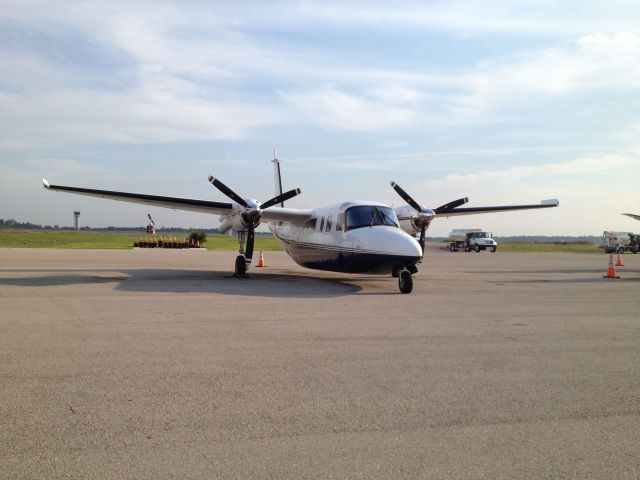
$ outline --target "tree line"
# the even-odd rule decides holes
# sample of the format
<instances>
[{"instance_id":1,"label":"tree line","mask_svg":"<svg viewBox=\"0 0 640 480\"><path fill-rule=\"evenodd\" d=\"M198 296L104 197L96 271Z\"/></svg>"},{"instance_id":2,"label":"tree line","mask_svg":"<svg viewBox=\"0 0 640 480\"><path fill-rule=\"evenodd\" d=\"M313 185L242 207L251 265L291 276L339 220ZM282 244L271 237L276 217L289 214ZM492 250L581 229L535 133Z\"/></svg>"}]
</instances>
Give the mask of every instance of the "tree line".
<instances>
[{"instance_id":1,"label":"tree line","mask_svg":"<svg viewBox=\"0 0 640 480\"><path fill-rule=\"evenodd\" d=\"M42 225L29 222L20 222L14 219L0 219L0 229L33 230L53 230L74 231L75 227L54 225ZM103 231L126 232L146 232L146 227L120 227L116 226L100 227L81 226L80 231ZM218 233L218 228L209 229L197 228L165 227L161 230L176 233L186 233L196 230L212 234Z\"/></svg>"}]
</instances>

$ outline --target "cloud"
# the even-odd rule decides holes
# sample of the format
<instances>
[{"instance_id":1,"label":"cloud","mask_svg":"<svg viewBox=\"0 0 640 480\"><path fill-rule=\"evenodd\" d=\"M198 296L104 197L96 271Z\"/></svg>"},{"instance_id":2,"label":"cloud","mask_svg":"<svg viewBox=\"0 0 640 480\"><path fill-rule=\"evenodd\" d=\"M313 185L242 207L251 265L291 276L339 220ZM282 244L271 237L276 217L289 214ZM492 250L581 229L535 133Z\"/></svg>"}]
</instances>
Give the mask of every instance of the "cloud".
<instances>
[{"instance_id":1,"label":"cloud","mask_svg":"<svg viewBox=\"0 0 640 480\"><path fill-rule=\"evenodd\" d=\"M539 165L519 165L504 169L488 170L465 174L453 173L442 179L433 180L421 185L425 189L440 189L453 184L466 187L477 186L483 186L490 182L495 184L499 183L505 184L525 181L529 182L543 179L547 180L552 179L556 180L562 177L580 178L586 175L593 177L601 177L612 173L617 174L622 170L630 168L640 168L640 157L634 154L620 155L609 154L604 156L578 158L567 162L543 164Z\"/></svg>"},{"instance_id":2,"label":"cloud","mask_svg":"<svg viewBox=\"0 0 640 480\"><path fill-rule=\"evenodd\" d=\"M366 132L390 129L408 125L416 121L418 117L418 113L408 106L401 107L394 104L388 96L384 98L357 96L349 94L332 86L325 86L314 90L288 93L284 91L281 95L284 101L298 112L300 116L315 124L327 129ZM405 96L400 103L404 103L406 99L406 93L402 92Z\"/></svg>"},{"instance_id":3,"label":"cloud","mask_svg":"<svg viewBox=\"0 0 640 480\"><path fill-rule=\"evenodd\" d=\"M595 31L617 31L636 26L633 13L637 5L631 0L612 0L606 4L595 0L584 0L577 9L575 5L557 1L535 1L491 0L480 2L472 0L425 1L405 0L396 2L370 1L331 2L313 1L298 2L280 1L270 2L270 9L256 8L263 5L256 2L244 2L235 7L226 4L222 7L211 5L212 15L224 9L228 25L248 27L265 26L278 29L311 31L332 28L355 29L363 30L384 28L394 30L402 29L447 31L467 35L488 34L522 34L562 37L569 35L581 35ZM626 11L628 15L620 15L619 11Z\"/></svg>"},{"instance_id":4,"label":"cloud","mask_svg":"<svg viewBox=\"0 0 640 480\"><path fill-rule=\"evenodd\" d=\"M551 24L567 36L568 12L560 10L557 18L548 19L549 4L540 9L502 2L436 2L426 6L419 2L329 5L323 2L276 2L267 9L241 7L226 3L209 5L147 2L62 2L53 14L40 2L10 2L0 13L0 22L14 36L0 48L0 59L4 75L0 83L0 106L5 114L0 121L0 143L14 147L49 143L109 141L138 143L195 140L236 140L249 138L258 128L305 124L335 131L379 133L403 128L417 130L433 125L490 123L505 110L539 104L540 98L596 89L637 90L640 80L640 37L634 32L583 34L600 21L605 33L618 24L606 15L580 23L581 13L572 11L571 24L580 24L581 38L561 45L485 59L481 64L454 65L445 71L434 67L402 68L383 61L358 66L353 60L362 52L356 46L345 46L348 56L320 41L298 47L295 35L356 25L377 33L404 28L485 31L541 30L550 36ZM279 38L272 33L281 30L295 33Z\"/></svg>"},{"instance_id":5,"label":"cloud","mask_svg":"<svg viewBox=\"0 0 640 480\"><path fill-rule=\"evenodd\" d=\"M460 96L451 103L453 110L461 114L483 115L492 111L497 111L509 105L521 107L525 104L535 104L543 97L556 97L583 92L603 90L607 93L640 89L640 64L637 60L640 56L640 35L630 32L621 32L611 35L595 34L582 37L565 45L530 51L485 62L473 71L464 74L466 86L471 92Z\"/></svg>"},{"instance_id":6,"label":"cloud","mask_svg":"<svg viewBox=\"0 0 640 480\"><path fill-rule=\"evenodd\" d=\"M403 185L414 197L429 205L437 205L465 195L470 198L469 206L529 203L538 203L541 199L556 198L560 199L560 207L549 211L539 211L454 218L433 224L430 235L446 235L451 228L463 228L480 227L494 230L498 234L536 234L542 232L549 235L558 234L563 235L598 234L606 229L616 229L615 225L621 221L620 213L634 201L637 181L640 176L640 155L634 151L623 154L582 157L564 162L517 166L499 170L493 169L464 174L450 174L438 179L415 185Z\"/></svg>"},{"instance_id":7,"label":"cloud","mask_svg":"<svg viewBox=\"0 0 640 480\"><path fill-rule=\"evenodd\" d=\"M260 125L277 122L277 115L260 106L219 102L199 99L166 91L149 89L122 94L81 90L58 90L25 96L18 94L7 94L0 96L0 107L4 113L4 120L0 120L0 141L6 147L20 148L45 144L70 142L76 144L99 142L152 143L205 139L239 139L244 137L250 129Z\"/></svg>"}]
</instances>

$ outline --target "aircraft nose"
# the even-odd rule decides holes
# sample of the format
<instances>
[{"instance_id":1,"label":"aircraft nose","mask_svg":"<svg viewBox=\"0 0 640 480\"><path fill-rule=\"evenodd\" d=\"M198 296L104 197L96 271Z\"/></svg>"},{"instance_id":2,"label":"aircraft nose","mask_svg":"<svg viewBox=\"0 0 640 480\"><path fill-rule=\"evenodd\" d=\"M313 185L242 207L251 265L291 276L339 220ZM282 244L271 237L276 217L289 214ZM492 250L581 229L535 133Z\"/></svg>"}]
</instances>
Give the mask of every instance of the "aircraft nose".
<instances>
[{"instance_id":1,"label":"aircraft nose","mask_svg":"<svg viewBox=\"0 0 640 480\"><path fill-rule=\"evenodd\" d=\"M404 256L422 258L422 250L420 246L419 242L409 235L403 232L400 232L404 234L402 242L398 242L399 249L402 251L401 255Z\"/></svg>"},{"instance_id":2,"label":"aircraft nose","mask_svg":"<svg viewBox=\"0 0 640 480\"><path fill-rule=\"evenodd\" d=\"M410 235L399 229L389 229L385 231L384 240L385 246L384 250L388 250L390 254L404 257L421 258L422 256L422 250L418 241Z\"/></svg>"}]
</instances>

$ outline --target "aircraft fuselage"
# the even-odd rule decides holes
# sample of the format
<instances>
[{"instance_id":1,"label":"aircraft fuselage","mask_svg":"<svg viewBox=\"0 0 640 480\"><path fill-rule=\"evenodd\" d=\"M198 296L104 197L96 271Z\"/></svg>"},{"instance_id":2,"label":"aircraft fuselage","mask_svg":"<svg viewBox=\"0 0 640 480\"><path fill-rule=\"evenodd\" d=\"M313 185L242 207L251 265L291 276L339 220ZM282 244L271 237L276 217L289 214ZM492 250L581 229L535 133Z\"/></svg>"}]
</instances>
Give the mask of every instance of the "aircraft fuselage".
<instances>
[{"instance_id":1,"label":"aircraft fuselage","mask_svg":"<svg viewBox=\"0 0 640 480\"><path fill-rule=\"evenodd\" d=\"M397 219L390 208L377 202L349 202L344 204L313 210L311 218L301 225L290 223L272 222L268 224L269 228L295 262L307 268L347 273L387 274L396 272L400 269L413 267L422 258L422 251L417 241L398 227Z\"/></svg>"}]
</instances>

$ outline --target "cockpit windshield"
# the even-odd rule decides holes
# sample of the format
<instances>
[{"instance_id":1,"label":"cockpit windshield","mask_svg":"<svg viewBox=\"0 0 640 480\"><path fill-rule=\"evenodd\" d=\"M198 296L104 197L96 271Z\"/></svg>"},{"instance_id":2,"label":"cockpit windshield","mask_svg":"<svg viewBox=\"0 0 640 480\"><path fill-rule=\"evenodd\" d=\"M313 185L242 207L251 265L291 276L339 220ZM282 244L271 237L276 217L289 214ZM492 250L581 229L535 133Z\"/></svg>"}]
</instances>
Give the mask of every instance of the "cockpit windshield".
<instances>
[{"instance_id":1,"label":"cockpit windshield","mask_svg":"<svg viewBox=\"0 0 640 480\"><path fill-rule=\"evenodd\" d=\"M392 208L381 206L355 206L346 209L346 230L350 230L365 227L380 226L378 225L398 227L399 223L395 213Z\"/></svg>"}]
</instances>

